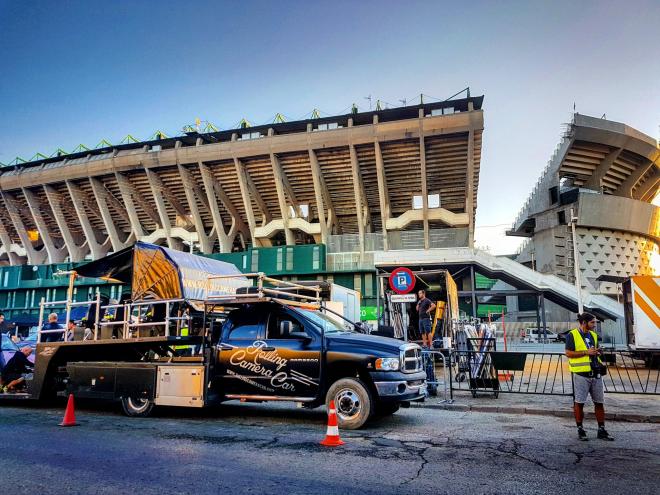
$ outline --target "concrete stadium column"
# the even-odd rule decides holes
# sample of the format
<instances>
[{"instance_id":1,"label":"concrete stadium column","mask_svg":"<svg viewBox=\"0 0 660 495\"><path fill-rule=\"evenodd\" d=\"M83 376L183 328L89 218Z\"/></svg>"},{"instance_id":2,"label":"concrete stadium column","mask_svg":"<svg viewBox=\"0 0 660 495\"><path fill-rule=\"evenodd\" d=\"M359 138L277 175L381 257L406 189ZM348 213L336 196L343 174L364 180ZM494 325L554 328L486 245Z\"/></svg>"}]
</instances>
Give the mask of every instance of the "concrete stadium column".
<instances>
[{"instance_id":1,"label":"concrete stadium column","mask_svg":"<svg viewBox=\"0 0 660 495\"><path fill-rule=\"evenodd\" d=\"M214 241L217 236L217 228L211 235L207 235L206 230L196 200L196 193L202 199L207 197L200 195L201 191L191 173L182 165L178 163L179 174L181 178L189 208L191 213L200 244L201 251L206 254L212 253ZM213 210L206 200L204 203L208 206L209 211L213 214Z\"/></svg>"},{"instance_id":2,"label":"concrete stadium column","mask_svg":"<svg viewBox=\"0 0 660 495\"><path fill-rule=\"evenodd\" d=\"M198 165L199 167L210 208L216 233L217 234L220 247L220 251L224 253L231 252L232 244L233 239L230 239L225 229L223 220L218 207L216 194L214 184L215 180L211 171L208 166L200 162Z\"/></svg>"},{"instance_id":3,"label":"concrete stadium column","mask_svg":"<svg viewBox=\"0 0 660 495\"><path fill-rule=\"evenodd\" d=\"M284 170L281 165L277 156L278 155L274 155L276 159L279 166L280 176L281 174L283 188L285 195L288 199L297 216L302 218L302 211L293 189ZM326 196L326 206L330 200L329 201L329 196Z\"/></svg>"},{"instance_id":4,"label":"concrete stadium column","mask_svg":"<svg viewBox=\"0 0 660 495\"><path fill-rule=\"evenodd\" d=\"M101 216L112 246L113 251L119 251L135 241L135 237L133 232L122 241L119 234L117 227L113 219L113 216L109 208L109 193L102 182L96 178L90 177L89 179L95 199L98 205ZM120 215L125 218L128 215ZM116 211L123 211L119 209Z\"/></svg>"},{"instance_id":5,"label":"concrete stadium column","mask_svg":"<svg viewBox=\"0 0 660 495\"><path fill-rule=\"evenodd\" d=\"M289 214L287 201L285 196L284 185L284 175L278 158L273 152L270 155L271 162L278 199L281 215L283 221L286 243L288 245L295 245L295 239L292 232L289 228Z\"/></svg>"},{"instance_id":6,"label":"concrete stadium column","mask_svg":"<svg viewBox=\"0 0 660 495\"><path fill-rule=\"evenodd\" d=\"M376 166L378 185L379 201L381 213L381 218L383 234L383 247L386 252L389 248L389 244L387 230L387 221L390 215L389 199L388 190L384 166L380 144L377 137L374 144L375 148Z\"/></svg>"},{"instance_id":7,"label":"concrete stadium column","mask_svg":"<svg viewBox=\"0 0 660 495\"><path fill-rule=\"evenodd\" d=\"M321 231L321 242L327 245L328 241L328 228L326 221L324 195L325 186L322 174L315 151L311 147L308 151L313 182L315 197L319 220Z\"/></svg>"},{"instance_id":8,"label":"concrete stadium column","mask_svg":"<svg viewBox=\"0 0 660 495\"><path fill-rule=\"evenodd\" d=\"M419 109L419 143L420 165L421 184L422 204L423 225L424 235L424 248L428 250L430 246L429 229L428 194L426 164L424 128L424 108Z\"/></svg>"},{"instance_id":9,"label":"concrete stadium column","mask_svg":"<svg viewBox=\"0 0 660 495\"><path fill-rule=\"evenodd\" d=\"M11 239L3 223L0 221L0 243L4 248L11 266L21 264L19 257L12 250L12 244Z\"/></svg>"},{"instance_id":10,"label":"concrete stadium column","mask_svg":"<svg viewBox=\"0 0 660 495\"><path fill-rule=\"evenodd\" d=\"M70 197L86 239L87 244L93 259L99 259L106 255L110 246L108 242L100 243L97 240L97 233L90 221L83 201L84 193L77 185L70 181L65 181Z\"/></svg>"},{"instance_id":11,"label":"concrete stadium column","mask_svg":"<svg viewBox=\"0 0 660 495\"><path fill-rule=\"evenodd\" d=\"M228 235L231 244L233 245L233 241L235 236L240 232L243 246L245 248L245 240L251 236L248 226L244 222L238 210L231 199L226 193L219 181L211 174L213 189L217 198L222 204L231 217L232 223Z\"/></svg>"},{"instance_id":12,"label":"concrete stadium column","mask_svg":"<svg viewBox=\"0 0 660 495\"><path fill-rule=\"evenodd\" d=\"M602 180L618 157L623 150L623 146L613 150L605 156L590 178L584 185L583 187L596 190L601 191L602 187Z\"/></svg>"},{"instance_id":13,"label":"concrete stadium column","mask_svg":"<svg viewBox=\"0 0 660 495\"><path fill-rule=\"evenodd\" d=\"M168 215L164 199L165 193L163 185L156 173L145 167L145 172L151 189L153 198L156 206L161 225L164 231L167 242L169 248L176 249L176 244L171 235L172 226Z\"/></svg>"},{"instance_id":14,"label":"concrete stadium column","mask_svg":"<svg viewBox=\"0 0 660 495\"><path fill-rule=\"evenodd\" d=\"M234 161L235 169L241 193L242 200L246 214L251 238L252 246L260 246L255 236L256 223L251 201L250 197L250 193L246 177L246 172L244 167L241 163L239 159L234 157Z\"/></svg>"},{"instance_id":15,"label":"concrete stadium column","mask_svg":"<svg viewBox=\"0 0 660 495\"><path fill-rule=\"evenodd\" d=\"M357 217L360 252L361 256L363 256L365 251L365 231L366 221L365 223L366 210L365 205L367 204L366 195L363 194L363 186L361 180L360 169L356 151L354 146L351 142L349 145L349 152L351 163L351 168L354 194L356 202L356 211Z\"/></svg>"},{"instance_id":16,"label":"concrete stadium column","mask_svg":"<svg viewBox=\"0 0 660 495\"><path fill-rule=\"evenodd\" d=\"M25 197L31 214L47 253L48 253L48 263L59 263L65 260L67 254L65 247L57 247L52 237L42 213L38 198L32 191L23 187L22 192Z\"/></svg>"},{"instance_id":17,"label":"concrete stadium column","mask_svg":"<svg viewBox=\"0 0 660 495\"><path fill-rule=\"evenodd\" d=\"M470 128L468 136L468 151L466 177L466 211L468 214L468 228L469 232L468 247L474 247L474 130Z\"/></svg>"},{"instance_id":18,"label":"concrete stadium column","mask_svg":"<svg viewBox=\"0 0 660 495\"><path fill-rule=\"evenodd\" d=\"M67 223L62 204L63 201L62 194L50 185L44 185L43 187L55 219L66 246L70 262L78 262L83 260L88 250L78 244Z\"/></svg>"},{"instance_id":19,"label":"concrete stadium column","mask_svg":"<svg viewBox=\"0 0 660 495\"><path fill-rule=\"evenodd\" d=\"M337 233L341 233L342 229L341 225L339 223L335 207L322 171L318 162L318 158L314 150L310 149L307 150L314 155L310 155L310 164L312 167L312 173L316 198L317 187L321 195L321 197L324 209L325 229L328 234ZM285 183L289 183L287 182L285 176ZM318 183L314 182L317 179Z\"/></svg>"},{"instance_id":20,"label":"concrete stadium column","mask_svg":"<svg viewBox=\"0 0 660 495\"><path fill-rule=\"evenodd\" d=\"M117 172L115 172L115 176L123 201L125 205L132 231L137 240L146 235L137 213L134 198L137 197L137 193L134 187L130 182L128 178ZM160 220L156 214L156 218L150 215L156 224L160 225ZM146 212L153 213L152 209L148 207Z\"/></svg>"},{"instance_id":21,"label":"concrete stadium column","mask_svg":"<svg viewBox=\"0 0 660 495\"><path fill-rule=\"evenodd\" d=\"M27 229L20 215L19 208L15 197L10 192L0 191L0 193L7 207L7 211L22 244L26 252L29 264L43 264L47 258L47 253L45 249L38 250L34 248L29 238Z\"/></svg>"}]
</instances>

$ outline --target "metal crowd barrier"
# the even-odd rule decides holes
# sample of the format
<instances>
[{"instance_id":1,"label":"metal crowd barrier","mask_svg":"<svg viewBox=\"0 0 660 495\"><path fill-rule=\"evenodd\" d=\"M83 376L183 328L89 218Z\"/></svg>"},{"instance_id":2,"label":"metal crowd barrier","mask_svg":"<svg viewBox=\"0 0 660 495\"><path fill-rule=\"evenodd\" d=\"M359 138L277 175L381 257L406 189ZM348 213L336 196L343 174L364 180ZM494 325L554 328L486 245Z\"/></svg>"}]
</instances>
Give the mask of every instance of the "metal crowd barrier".
<instances>
[{"instance_id":1,"label":"metal crowd barrier","mask_svg":"<svg viewBox=\"0 0 660 495\"><path fill-rule=\"evenodd\" d=\"M452 376L452 389L460 391L470 391L474 397L480 392L488 392L496 396L500 393L512 393L569 396L573 395L572 383L566 355L558 353L525 352L471 351L454 351L452 355L455 375Z\"/></svg>"},{"instance_id":2,"label":"metal crowd barrier","mask_svg":"<svg viewBox=\"0 0 660 495\"><path fill-rule=\"evenodd\" d=\"M442 351L432 350L423 350L422 355L424 364L424 368L427 374L427 393L430 395L437 395L441 386L442 388L442 403L453 403L453 397L452 390L450 385L451 381L451 372L448 366L447 356ZM440 382L439 376L441 376L442 380Z\"/></svg>"},{"instance_id":3,"label":"metal crowd barrier","mask_svg":"<svg viewBox=\"0 0 660 495\"><path fill-rule=\"evenodd\" d=\"M603 376L605 392L615 394L631 394L660 395L660 351L633 351L609 350L605 349L600 359L607 365L607 374Z\"/></svg>"},{"instance_id":4,"label":"metal crowd barrier","mask_svg":"<svg viewBox=\"0 0 660 495\"><path fill-rule=\"evenodd\" d=\"M496 397L501 393L509 393L566 396L573 396L573 383L568 364L568 359L563 353L541 352L454 351L450 354L450 387L452 391L470 392L474 397L481 393L490 393ZM660 351L625 351L604 349L601 358L607 366L607 372L603 377L605 392L609 394L631 394L660 395Z\"/></svg>"}]
</instances>

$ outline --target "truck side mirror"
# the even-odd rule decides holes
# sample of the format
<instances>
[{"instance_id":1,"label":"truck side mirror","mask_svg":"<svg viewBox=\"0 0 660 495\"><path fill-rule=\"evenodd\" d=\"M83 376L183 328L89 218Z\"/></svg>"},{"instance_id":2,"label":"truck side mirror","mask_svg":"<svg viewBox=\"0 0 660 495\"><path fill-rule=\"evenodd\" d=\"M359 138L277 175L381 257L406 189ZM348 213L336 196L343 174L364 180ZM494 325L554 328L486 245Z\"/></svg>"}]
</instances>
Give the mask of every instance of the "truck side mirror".
<instances>
[{"instance_id":1,"label":"truck side mirror","mask_svg":"<svg viewBox=\"0 0 660 495\"><path fill-rule=\"evenodd\" d=\"M286 321L286 320L280 322L280 337L283 338L289 338L290 332L291 334L292 325L291 321Z\"/></svg>"}]
</instances>

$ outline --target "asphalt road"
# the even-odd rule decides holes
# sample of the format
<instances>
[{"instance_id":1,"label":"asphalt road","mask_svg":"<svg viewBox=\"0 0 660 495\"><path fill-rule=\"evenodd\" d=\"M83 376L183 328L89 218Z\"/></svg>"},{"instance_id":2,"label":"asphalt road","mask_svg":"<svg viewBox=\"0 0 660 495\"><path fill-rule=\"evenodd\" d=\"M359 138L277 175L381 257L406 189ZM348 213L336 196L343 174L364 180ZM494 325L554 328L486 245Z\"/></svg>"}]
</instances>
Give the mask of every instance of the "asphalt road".
<instances>
[{"instance_id":1,"label":"asphalt road","mask_svg":"<svg viewBox=\"0 0 660 495\"><path fill-rule=\"evenodd\" d=\"M656 493L660 477L660 424L613 423L608 426L616 442L577 442L572 422L564 418L445 411L417 408L407 409L358 431L341 431L345 446L328 450L318 444L325 434L325 412L296 409L289 405L227 405L215 410L190 410L162 409L149 419L128 418L104 406L89 404L77 409L78 428L59 428L63 409L28 407L0 407L0 492L15 494L86 494L135 493L144 494L291 493L319 494L350 493L378 494L437 493L575 493L584 494ZM595 425L587 424L589 435L595 437Z\"/></svg>"}]
</instances>

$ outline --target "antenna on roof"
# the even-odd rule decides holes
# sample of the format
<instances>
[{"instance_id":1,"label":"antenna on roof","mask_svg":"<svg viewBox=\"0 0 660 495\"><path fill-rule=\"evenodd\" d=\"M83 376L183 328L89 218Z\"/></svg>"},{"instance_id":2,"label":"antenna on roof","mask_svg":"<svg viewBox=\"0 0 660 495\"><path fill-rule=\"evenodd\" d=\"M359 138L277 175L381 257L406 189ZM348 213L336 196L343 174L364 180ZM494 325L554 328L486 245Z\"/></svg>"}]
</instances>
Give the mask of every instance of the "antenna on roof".
<instances>
[{"instance_id":1,"label":"antenna on roof","mask_svg":"<svg viewBox=\"0 0 660 495\"><path fill-rule=\"evenodd\" d=\"M404 98L405 99L401 99L397 100L400 101L404 107L406 106L407 102L408 101Z\"/></svg>"},{"instance_id":2,"label":"antenna on roof","mask_svg":"<svg viewBox=\"0 0 660 495\"><path fill-rule=\"evenodd\" d=\"M370 112L372 109L372 96L370 95L366 97L363 98L369 101L369 106Z\"/></svg>"}]
</instances>

